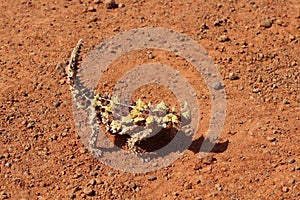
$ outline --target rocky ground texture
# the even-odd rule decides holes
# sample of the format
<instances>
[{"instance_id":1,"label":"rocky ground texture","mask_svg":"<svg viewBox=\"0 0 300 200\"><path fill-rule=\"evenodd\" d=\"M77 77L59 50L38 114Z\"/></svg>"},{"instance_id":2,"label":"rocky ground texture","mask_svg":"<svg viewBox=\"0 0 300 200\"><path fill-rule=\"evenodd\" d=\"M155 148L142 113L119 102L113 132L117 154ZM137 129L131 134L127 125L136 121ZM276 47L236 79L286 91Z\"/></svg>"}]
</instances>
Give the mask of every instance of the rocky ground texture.
<instances>
[{"instance_id":1,"label":"rocky ground texture","mask_svg":"<svg viewBox=\"0 0 300 200\"><path fill-rule=\"evenodd\" d=\"M275 1L267 0L222 0L218 1L206 0L165 1L161 0L118 0L116 3L96 0L57 0L53 1L39 0L0 1L0 168L0 199L164 199L300 199L300 25L300 0ZM194 142L181 158L168 167L154 172L143 174L133 174L115 170L108 167L92 156L82 143L74 124L72 112L72 99L63 69L67 63L71 52L81 37L85 39L84 48L91 48L111 36L126 30L152 26L169 28L193 38L205 49L214 61L223 78L227 97L227 115L219 143L209 156L200 161L196 150L199 143ZM134 52L145 60L150 59L155 61L168 60L173 57L163 52L154 50L150 55L146 51ZM196 94L202 105L204 116L201 122L204 131L209 119L204 115L209 113L209 95L203 91ZM129 66L132 56L118 61ZM190 72L185 75L196 81L199 77ZM195 141L206 132L199 131L196 135Z\"/></svg>"}]
</instances>

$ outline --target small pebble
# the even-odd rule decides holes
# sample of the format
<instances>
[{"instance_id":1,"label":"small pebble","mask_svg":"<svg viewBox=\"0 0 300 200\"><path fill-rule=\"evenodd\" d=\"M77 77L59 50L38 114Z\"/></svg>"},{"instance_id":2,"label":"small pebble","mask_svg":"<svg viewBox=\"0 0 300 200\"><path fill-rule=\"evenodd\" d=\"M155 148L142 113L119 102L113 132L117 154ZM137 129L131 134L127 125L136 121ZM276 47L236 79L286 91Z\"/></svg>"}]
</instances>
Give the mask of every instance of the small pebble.
<instances>
[{"instance_id":1,"label":"small pebble","mask_svg":"<svg viewBox=\"0 0 300 200\"><path fill-rule=\"evenodd\" d=\"M158 163L156 162L152 164L153 167L157 167L158 165Z\"/></svg>"},{"instance_id":2,"label":"small pebble","mask_svg":"<svg viewBox=\"0 0 300 200\"><path fill-rule=\"evenodd\" d=\"M290 102L286 99L284 99L283 102L285 104L290 104Z\"/></svg>"},{"instance_id":3,"label":"small pebble","mask_svg":"<svg viewBox=\"0 0 300 200\"><path fill-rule=\"evenodd\" d=\"M154 59L154 55L150 53L148 56L149 59Z\"/></svg>"},{"instance_id":4,"label":"small pebble","mask_svg":"<svg viewBox=\"0 0 300 200\"><path fill-rule=\"evenodd\" d=\"M92 188L88 187L83 190L83 191L85 195L90 196L95 196L95 192Z\"/></svg>"},{"instance_id":5,"label":"small pebble","mask_svg":"<svg viewBox=\"0 0 300 200\"><path fill-rule=\"evenodd\" d=\"M64 78L63 80L62 78L59 82L60 85L63 85L65 82Z\"/></svg>"},{"instance_id":6,"label":"small pebble","mask_svg":"<svg viewBox=\"0 0 300 200\"><path fill-rule=\"evenodd\" d=\"M230 73L229 74L229 79L232 80L236 80L240 78L233 72L232 72Z\"/></svg>"},{"instance_id":7,"label":"small pebble","mask_svg":"<svg viewBox=\"0 0 300 200\"><path fill-rule=\"evenodd\" d=\"M295 179L291 179L287 182L292 185L296 182Z\"/></svg>"},{"instance_id":8,"label":"small pebble","mask_svg":"<svg viewBox=\"0 0 300 200\"><path fill-rule=\"evenodd\" d=\"M8 163L5 163L5 167L7 167L9 168L13 165L9 162L6 162Z\"/></svg>"},{"instance_id":9,"label":"small pebble","mask_svg":"<svg viewBox=\"0 0 300 200\"><path fill-rule=\"evenodd\" d=\"M111 177L112 177L117 173L113 172L108 172L108 176Z\"/></svg>"},{"instance_id":10,"label":"small pebble","mask_svg":"<svg viewBox=\"0 0 300 200\"><path fill-rule=\"evenodd\" d=\"M90 185L94 185L98 182L94 179L93 179L89 181L89 182Z\"/></svg>"},{"instance_id":11,"label":"small pebble","mask_svg":"<svg viewBox=\"0 0 300 200\"><path fill-rule=\"evenodd\" d=\"M294 164L296 160L295 159L292 159L288 160L288 163L292 164L293 162Z\"/></svg>"},{"instance_id":12,"label":"small pebble","mask_svg":"<svg viewBox=\"0 0 300 200\"><path fill-rule=\"evenodd\" d=\"M241 90L239 91L244 90L244 87L242 86L238 86L238 90Z\"/></svg>"},{"instance_id":13,"label":"small pebble","mask_svg":"<svg viewBox=\"0 0 300 200\"><path fill-rule=\"evenodd\" d=\"M9 153L5 153L0 157L5 158L10 158L11 157Z\"/></svg>"},{"instance_id":14,"label":"small pebble","mask_svg":"<svg viewBox=\"0 0 300 200\"><path fill-rule=\"evenodd\" d=\"M207 156L202 159L202 163L208 165L212 164L214 162L215 158L213 156L209 155Z\"/></svg>"},{"instance_id":15,"label":"small pebble","mask_svg":"<svg viewBox=\"0 0 300 200\"><path fill-rule=\"evenodd\" d=\"M291 42L295 40L297 38L295 36L291 35L290 34L289 39Z\"/></svg>"},{"instance_id":16,"label":"small pebble","mask_svg":"<svg viewBox=\"0 0 300 200\"><path fill-rule=\"evenodd\" d=\"M2 192L4 191L0 192L0 198L3 199L8 199L8 195L4 192Z\"/></svg>"},{"instance_id":17,"label":"small pebble","mask_svg":"<svg viewBox=\"0 0 300 200\"><path fill-rule=\"evenodd\" d=\"M34 126L34 122L30 122L27 124L27 128L33 128Z\"/></svg>"},{"instance_id":18,"label":"small pebble","mask_svg":"<svg viewBox=\"0 0 300 200\"><path fill-rule=\"evenodd\" d=\"M215 184L215 188L219 191L222 191L223 188L222 188L221 184L217 183L219 184Z\"/></svg>"},{"instance_id":19,"label":"small pebble","mask_svg":"<svg viewBox=\"0 0 300 200\"><path fill-rule=\"evenodd\" d=\"M270 28L272 26L273 22L273 20L269 19L262 21L260 25L262 27L266 28Z\"/></svg>"},{"instance_id":20,"label":"small pebble","mask_svg":"<svg viewBox=\"0 0 300 200\"><path fill-rule=\"evenodd\" d=\"M73 193L70 193L69 195L70 199L75 199L76 197L77 196Z\"/></svg>"},{"instance_id":21,"label":"small pebble","mask_svg":"<svg viewBox=\"0 0 300 200\"><path fill-rule=\"evenodd\" d=\"M187 182L184 184L184 188L187 190L192 189L192 184Z\"/></svg>"},{"instance_id":22,"label":"small pebble","mask_svg":"<svg viewBox=\"0 0 300 200\"><path fill-rule=\"evenodd\" d=\"M216 20L214 23L214 26L221 26L221 21L220 20Z\"/></svg>"},{"instance_id":23,"label":"small pebble","mask_svg":"<svg viewBox=\"0 0 300 200\"><path fill-rule=\"evenodd\" d=\"M267 137L267 139L269 142L273 142L277 140L276 139L275 137Z\"/></svg>"},{"instance_id":24,"label":"small pebble","mask_svg":"<svg viewBox=\"0 0 300 200\"><path fill-rule=\"evenodd\" d=\"M79 153L84 154L88 152L89 151L85 148L83 147L79 149Z\"/></svg>"},{"instance_id":25,"label":"small pebble","mask_svg":"<svg viewBox=\"0 0 300 200\"><path fill-rule=\"evenodd\" d=\"M218 39L219 42L225 42L230 40L228 36L226 35L221 35Z\"/></svg>"},{"instance_id":26,"label":"small pebble","mask_svg":"<svg viewBox=\"0 0 300 200\"><path fill-rule=\"evenodd\" d=\"M94 15L90 17L89 16L88 21L89 23L96 22L98 21L98 17Z\"/></svg>"},{"instance_id":27,"label":"small pebble","mask_svg":"<svg viewBox=\"0 0 300 200\"><path fill-rule=\"evenodd\" d=\"M94 6L89 6L87 10L90 12L96 12L96 8L92 7Z\"/></svg>"},{"instance_id":28,"label":"small pebble","mask_svg":"<svg viewBox=\"0 0 300 200\"><path fill-rule=\"evenodd\" d=\"M219 90L223 88L223 86L221 82L215 82L212 84L212 88L216 90Z\"/></svg>"},{"instance_id":29,"label":"small pebble","mask_svg":"<svg viewBox=\"0 0 300 200\"><path fill-rule=\"evenodd\" d=\"M157 179L157 177L155 176L151 176L147 179L150 181L153 181Z\"/></svg>"},{"instance_id":30,"label":"small pebble","mask_svg":"<svg viewBox=\"0 0 300 200\"><path fill-rule=\"evenodd\" d=\"M287 187L283 187L282 190L284 192L288 192L289 190L289 188Z\"/></svg>"},{"instance_id":31,"label":"small pebble","mask_svg":"<svg viewBox=\"0 0 300 200\"><path fill-rule=\"evenodd\" d=\"M204 30L209 29L209 28L206 23L202 23L201 25L201 29Z\"/></svg>"},{"instance_id":32,"label":"small pebble","mask_svg":"<svg viewBox=\"0 0 300 200\"><path fill-rule=\"evenodd\" d=\"M109 9L117 8L118 6L118 4L116 4L115 0L105 0L104 5L105 3L106 8Z\"/></svg>"},{"instance_id":33,"label":"small pebble","mask_svg":"<svg viewBox=\"0 0 300 200\"><path fill-rule=\"evenodd\" d=\"M58 107L62 104L59 102L55 102L52 104L56 107Z\"/></svg>"},{"instance_id":34,"label":"small pebble","mask_svg":"<svg viewBox=\"0 0 300 200\"><path fill-rule=\"evenodd\" d=\"M259 88L255 88L251 91L254 93L259 93L261 90Z\"/></svg>"},{"instance_id":35,"label":"small pebble","mask_svg":"<svg viewBox=\"0 0 300 200\"><path fill-rule=\"evenodd\" d=\"M297 62L293 61L291 64L292 68L293 67L298 65Z\"/></svg>"},{"instance_id":36,"label":"small pebble","mask_svg":"<svg viewBox=\"0 0 300 200\"><path fill-rule=\"evenodd\" d=\"M65 72L65 70L66 64L62 62L59 62L56 66L55 70L60 74L64 74Z\"/></svg>"},{"instance_id":37,"label":"small pebble","mask_svg":"<svg viewBox=\"0 0 300 200\"><path fill-rule=\"evenodd\" d=\"M263 82L262 76L260 75L258 75L257 80L257 82Z\"/></svg>"},{"instance_id":38,"label":"small pebble","mask_svg":"<svg viewBox=\"0 0 300 200\"><path fill-rule=\"evenodd\" d=\"M133 183L133 182L128 185L131 189L136 189L137 187L136 183Z\"/></svg>"},{"instance_id":39,"label":"small pebble","mask_svg":"<svg viewBox=\"0 0 300 200\"><path fill-rule=\"evenodd\" d=\"M29 174L29 172L27 171L23 171L23 175L28 176Z\"/></svg>"}]
</instances>

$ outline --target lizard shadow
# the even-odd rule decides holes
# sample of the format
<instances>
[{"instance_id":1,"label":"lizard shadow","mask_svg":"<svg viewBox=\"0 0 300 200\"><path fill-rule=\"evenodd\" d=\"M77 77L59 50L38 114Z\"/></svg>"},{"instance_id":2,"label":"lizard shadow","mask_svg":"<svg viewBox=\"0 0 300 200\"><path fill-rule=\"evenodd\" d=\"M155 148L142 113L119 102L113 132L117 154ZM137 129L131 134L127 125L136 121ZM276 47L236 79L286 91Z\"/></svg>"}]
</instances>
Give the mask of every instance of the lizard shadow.
<instances>
[{"instance_id":1,"label":"lizard shadow","mask_svg":"<svg viewBox=\"0 0 300 200\"><path fill-rule=\"evenodd\" d=\"M207 139L202 136L198 138L193 140L192 136L187 135L181 131L177 131L174 129L163 129L153 136L146 139L137 144L137 146L142 152L136 155L142 159L153 159L166 156L174 152L181 153L188 149L195 154L201 152L206 152L221 153L227 150L229 142L228 140L224 142L212 143ZM127 151L126 147L128 139L131 137L125 134L126 135L114 135L114 139L112 141L114 145L114 148L109 148L95 147L104 151L110 153L117 151Z\"/></svg>"}]
</instances>

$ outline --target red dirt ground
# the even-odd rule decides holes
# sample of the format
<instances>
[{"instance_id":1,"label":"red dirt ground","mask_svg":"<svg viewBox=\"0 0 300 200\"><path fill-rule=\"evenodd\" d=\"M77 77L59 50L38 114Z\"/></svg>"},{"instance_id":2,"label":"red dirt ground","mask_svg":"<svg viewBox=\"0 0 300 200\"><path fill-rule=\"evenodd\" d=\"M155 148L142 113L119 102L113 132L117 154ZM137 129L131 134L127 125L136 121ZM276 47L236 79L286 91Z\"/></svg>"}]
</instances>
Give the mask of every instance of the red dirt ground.
<instances>
[{"instance_id":1,"label":"red dirt ground","mask_svg":"<svg viewBox=\"0 0 300 200\"><path fill-rule=\"evenodd\" d=\"M210 0L162 1L164 0L132 1L122 0L116 1L124 7L107 9L102 2L89 0L59 0L54 1L38 0L0 1L0 145L0 199L188 199L300 199L300 44L300 0L277 1L265 0L244 1L230 0L214 1ZM197 149L201 136L198 134L189 150L169 167L154 172L143 174L131 174L109 168L91 155L82 144L73 122L71 93L58 64L65 65L69 59L70 53L80 38L85 38L84 48L91 48L117 33L136 28L153 26L169 28L184 34L192 38L205 48L216 64L223 78L227 97L227 115L219 143L206 159L199 160ZM198 98L204 115L200 123L203 130L207 128L209 108L209 97L204 88L199 88ZM181 60L159 51L153 51L154 60L161 62L173 60L183 65ZM116 61L127 66L138 64L133 54ZM195 81L201 81L191 72L186 72L186 76ZM135 52L145 60L149 59L147 52ZM229 76L232 72L239 76L239 80L231 80ZM222 35L228 36L227 42L222 40Z\"/></svg>"}]
</instances>

